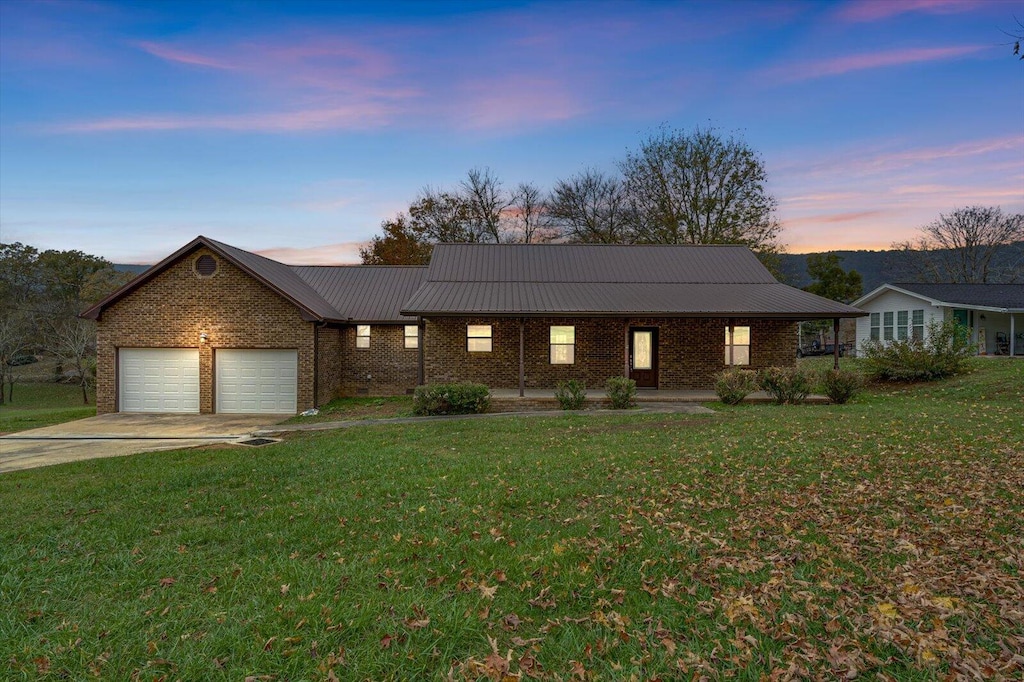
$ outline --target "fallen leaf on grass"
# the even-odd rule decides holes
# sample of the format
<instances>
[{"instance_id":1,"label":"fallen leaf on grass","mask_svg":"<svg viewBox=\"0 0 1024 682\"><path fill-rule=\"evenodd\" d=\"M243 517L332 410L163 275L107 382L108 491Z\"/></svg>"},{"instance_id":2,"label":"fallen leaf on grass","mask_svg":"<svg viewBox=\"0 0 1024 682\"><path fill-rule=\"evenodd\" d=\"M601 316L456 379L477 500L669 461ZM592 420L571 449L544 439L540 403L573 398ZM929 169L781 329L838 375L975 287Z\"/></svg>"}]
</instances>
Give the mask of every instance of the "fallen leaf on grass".
<instances>
[{"instance_id":1,"label":"fallen leaf on grass","mask_svg":"<svg viewBox=\"0 0 1024 682\"><path fill-rule=\"evenodd\" d=\"M173 585L176 583L176 579L172 577L164 577L159 582L160 586L164 587L168 587Z\"/></svg>"}]
</instances>

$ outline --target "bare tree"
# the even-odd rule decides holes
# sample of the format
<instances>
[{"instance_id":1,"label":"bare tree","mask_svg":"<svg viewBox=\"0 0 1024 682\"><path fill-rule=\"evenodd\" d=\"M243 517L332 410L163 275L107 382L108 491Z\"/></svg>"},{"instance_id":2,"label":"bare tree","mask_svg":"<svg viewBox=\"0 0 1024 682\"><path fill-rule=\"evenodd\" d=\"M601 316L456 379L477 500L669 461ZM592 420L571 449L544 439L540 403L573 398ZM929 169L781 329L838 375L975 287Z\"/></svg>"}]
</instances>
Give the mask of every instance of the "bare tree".
<instances>
[{"instance_id":1,"label":"bare tree","mask_svg":"<svg viewBox=\"0 0 1024 682\"><path fill-rule=\"evenodd\" d=\"M58 320L53 324L48 339L49 350L60 359L61 363L66 367L70 366L75 372L76 380L82 391L83 404L89 404L88 390L92 386L95 357L96 333L94 322L77 318Z\"/></svg>"},{"instance_id":2,"label":"bare tree","mask_svg":"<svg viewBox=\"0 0 1024 682\"><path fill-rule=\"evenodd\" d=\"M430 243L451 242L472 242L487 241L485 234L475 229L471 221L469 205L462 196L456 194L427 187L410 206L408 211L412 230L417 237Z\"/></svg>"},{"instance_id":3,"label":"bare tree","mask_svg":"<svg viewBox=\"0 0 1024 682\"><path fill-rule=\"evenodd\" d=\"M555 185L548 203L548 213L553 224L568 241L585 243L631 243L634 239L633 225L622 183L616 178L594 169L588 169L565 180L559 180Z\"/></svg>"},{"instance_id":4,"label":"bare tree","mask_svg":"<svg viewBox=\"0 0 1024 682\"><path fill-rule=\"evenodd\" d=\"M550 226L550 221L541 190L535 184L523 182L518 185L512 195L510 205L506 210L505 220L509 225L508 229L513 240L525 244L550 241L555 235Z\"/></svg>"},{"instance_id":5,"label":"bare tree","mask_svg":"<svg viewBox=\"0 0 1024 682\"><path fill-rule=\"evenodd\" d=\"M469 220L473 231L481 237L481 241L491 241L498 243L503 241L504 234L503 213L512 203L512 199L504 189L500 180L488 167L483 169L473 169L468 172L467 177L460 185L461 195L466 204Z\"/></svg>"},{"instance_id":6,"label":"bare tree","mask_svg":"<svg viewBox=\"0 0 1024 682\"><path fill-rule=\"evenodd\" d=\"M13 401L13 389L18 377L15 369L18 357L27 354L32 348L32 340L34 336L34 325L31 317L23 312L16 310L8 310L0 318L0 405L5 404L5 386L7 391L6 396L7 403Z\"/></svg>"},{"instance_id":7,"label":"bare tree","mask_svg":"<svg viewBox=\"0 0 1024 682\"><path fill-rule=\"evenodd\" d=\"M1024 251L1015 242L1024 242L1024 214L1005 215L999 207L971 206L957 209L920 228L921 234L918 239L893 244L893 248L899 252L903 266L912 278L926 282L971 283L1016 282L1024 279Z\"/></svg>"},{"instance_id":8,"label":"bare tree","mask_svg":"<svg viewBox=\"0 0 1024 682\"><path fill-rule=\"evenodd\" d=\"M759 252L775 252L781 227L775 217L776 201L766 190L767 175L762 158L739 137L721 137L714 128L697 128L689 133L664 129L648 138L620 164L633 213L637 218L637 241L651 243L686 244L745 244Z\"/></svg>"}]
</instances>

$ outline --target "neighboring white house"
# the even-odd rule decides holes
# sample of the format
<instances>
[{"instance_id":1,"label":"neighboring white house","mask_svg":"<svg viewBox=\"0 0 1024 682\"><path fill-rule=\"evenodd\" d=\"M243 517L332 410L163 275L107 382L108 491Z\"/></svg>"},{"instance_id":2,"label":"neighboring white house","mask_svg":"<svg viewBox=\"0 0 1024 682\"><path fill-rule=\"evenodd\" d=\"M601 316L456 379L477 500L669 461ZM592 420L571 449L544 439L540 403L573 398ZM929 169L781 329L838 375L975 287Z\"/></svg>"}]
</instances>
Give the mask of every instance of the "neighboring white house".
<instances>
[{"instance_id":1,"label":"neighboring white house","mask_svg":"<svg viewBox=\"0 0 1024 682\"><path fill-rule=\"evenodd\" d=\"M886 283L850 304L865 311L870 315L856 319L856 343L859 351L869 339L883 342L913 338L925 339L929 323L955 319L971 331L971 340L977 344L980 354L1024 355L1024 284L950 284Z\"/></svg>"}]
</instances>

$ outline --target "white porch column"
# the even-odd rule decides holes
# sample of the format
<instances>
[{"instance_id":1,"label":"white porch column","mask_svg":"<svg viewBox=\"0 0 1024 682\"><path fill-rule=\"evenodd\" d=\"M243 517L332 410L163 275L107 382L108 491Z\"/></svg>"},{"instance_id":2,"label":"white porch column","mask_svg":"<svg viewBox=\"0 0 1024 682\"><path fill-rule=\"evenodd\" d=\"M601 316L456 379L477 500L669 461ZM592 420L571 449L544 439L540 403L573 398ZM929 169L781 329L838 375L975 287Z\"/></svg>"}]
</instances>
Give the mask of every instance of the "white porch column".
<instances>
[{"instance_id":1,"label":"white porch column","mask_svg":"<svg viewBox=\"0 0 1024 682\"><path fill-rule=\"evenodd\" d=\"M1010 312L1010 349L1009 353L1011 357L1016 355L1016 347L1015 324L1015 318L1014 313Z\"/></svg>"}]
</instances>

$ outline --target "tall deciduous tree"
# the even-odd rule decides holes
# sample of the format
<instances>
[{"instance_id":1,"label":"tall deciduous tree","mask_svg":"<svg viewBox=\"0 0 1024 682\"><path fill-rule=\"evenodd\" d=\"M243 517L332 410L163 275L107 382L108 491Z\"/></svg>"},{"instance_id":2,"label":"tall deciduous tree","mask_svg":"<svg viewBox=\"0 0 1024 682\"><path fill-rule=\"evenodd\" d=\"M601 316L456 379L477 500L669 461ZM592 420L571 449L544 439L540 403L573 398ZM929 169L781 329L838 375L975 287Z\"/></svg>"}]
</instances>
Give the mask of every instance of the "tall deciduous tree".
<instances>
[{"instance_id":1,"label":"tall deciduous tree","mask_svg":"<svg viewBox=\"0 0 1024 682\"><path fill-rule=\"evenodd\" d=\"M817 295L844 303L848 303L858 298L862 293L863 289L862 276L855 270L845 271L840 264L843 259L836 254L828 253L807 255L807 270L813 281L805 290Z\"/></svg>"},{"instance_id":2,"label":"tall deciduous tree","mask_svg":"<svg viewBox=\"0 0 1024 682\"><path fill-rule=\"evenodd\" d=\"M567 179L556 182L548 203L548 213L553 225L564 239L572 242L620 244L635 241L634 221L631 217L624 188L619 179L594 169L589 169Z\"/></svg>"},{"instance_id":3,"label":"tall deciduous tree","mask_svg":"<svg viewBox=\"0 0 1024 682\"><path fill-rule=\"evenodd\" d=\"M471 233L477 236L479 241L492 241L496 243L507 242L507 238L503 216L512 203L512 197L505 191L501 182L489 168L469 170L466 178L460 185L460 196L465 203Z\"/></svg>"},{"instance_id":4,"label":"tall deciduous tree","mask_svg":"<svg viewBox=\"0 0 1024 682\"><path fill-rule=\"evenodd\" d=\"M893 248L900 252L902 263L912 278L925 282L968 283L1009 283L1024 280L1024 250L1018 248L1014 254L1011 247L1016 243L1024 241L1024 214L1004 214L1000 207L971 206L957 209L920 228L921 235L915 240L893 244Z\"/></svg>"},{"instance_id":5,"label":"tall deciduous tree","mask_svg":"<svg viewBox=\"0 0 1024 682\"><path fill-rule=\"evenodd\" d=\"M412 229L407 214L401 213L394 218L383 221L381 225L382 234L374 237L367 246L360 248L360 257L363 264L372 265L419 265L428 263L432 250L432 244L421 240Z\"/></svg>"},{"instance_id":6,"label":"tall deciduous tree","mask_svg":"<svg viewBox=\"0 0 1024 682\"><path fill-rule=\"evenodd\" d=\"M649 243L687 244L746 244L759 253L778 251L777 241L781 228L775 216L776 201L768 192L766 186L767 175L762 158L743 140L735 136L723 137L713 128L697 128L690 132L665 129L643 141L638 149L629 153L620 166L636 227L637 241Z\"/></svg>"}]
</instances>

